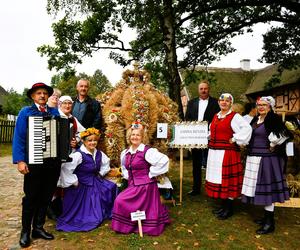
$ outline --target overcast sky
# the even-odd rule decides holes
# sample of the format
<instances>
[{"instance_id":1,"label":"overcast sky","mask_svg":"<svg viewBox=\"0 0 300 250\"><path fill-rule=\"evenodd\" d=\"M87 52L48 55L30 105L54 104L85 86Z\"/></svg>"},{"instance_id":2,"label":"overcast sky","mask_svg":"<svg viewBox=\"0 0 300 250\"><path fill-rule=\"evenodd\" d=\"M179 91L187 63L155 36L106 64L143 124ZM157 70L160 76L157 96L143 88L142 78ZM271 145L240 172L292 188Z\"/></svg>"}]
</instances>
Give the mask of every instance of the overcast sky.
<instances>
[{"instance_id":1,"label":"overcast sky","mask_svg":"<svg viewBox=\"0 0 300 250\"><path fill-rule=\"evenodd\" d=\"M12 88L21 93L25 87L30 88L33 83L41 81L50 84L51 76L56 72L47 70L47 60L44 56L43 59L35 49L42 44L53 44L53 39L51 25L53 21L52 17L47 15L46 10L46 0L12 0L6 1L2 0L0 4L0 27L1 35L0 40L1 44L0 49L0 68L1 72L0 85L7 90ZM221 59L221 61L213 63L211 66L236 68L240 67L240 59L251 59L250 67L254 69L265 67L267 64L258 63L257 59L261 57L262 53L262 38L261 34L266 31L266 25L255 25L255 31L253 35L248 34L233 39L233 44L237 51ZM83 65L79 66L76 70L89 74L93 74L96 69L101 69L113 85L120 80L123 68L117 65L107 57L108 52L101 52L91 58L85 60Z\"/></svg>"}]
</instances>

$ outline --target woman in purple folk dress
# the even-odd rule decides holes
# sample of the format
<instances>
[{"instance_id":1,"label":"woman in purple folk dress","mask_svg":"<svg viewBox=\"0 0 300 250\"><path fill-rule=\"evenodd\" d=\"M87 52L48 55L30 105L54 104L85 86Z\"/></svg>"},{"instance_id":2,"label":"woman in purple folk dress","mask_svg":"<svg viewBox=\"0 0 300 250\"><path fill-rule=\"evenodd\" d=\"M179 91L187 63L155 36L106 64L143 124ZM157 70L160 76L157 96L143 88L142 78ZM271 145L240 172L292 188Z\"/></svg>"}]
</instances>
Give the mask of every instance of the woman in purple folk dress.
<instances>
[{"instance_id":1,"label":"woman in purple folk dress","mask_svg":"<svg viewBox=\"0 0 300 250\"><path fill-rule=\"evenodd\" d=\"M117 232L126 234L133 233L138 233L138 225L137 221L131 221L131 213L138 210L145 211L146 217L142 222L143 233L154 236L158 236L163 232L166 225L170 223L168 212L165 205L161 204L159 191L156 178L158 176L166 173L168 169L169 160L167 156L161 153L156 149L145 145L142 143L144 136L144 131L141 125L136 124L130 129L129 138L131 146L121 153L121 164L123 177L128 180L128 187L122 192L117 197L114 204L112 219L112 229Z\"/></svg>"},{"instance_id":2,"label":"woman in purple folk dress","mask_svg":"<svg viewBox=\"0 0 300 250\"><path fill-rule=\"evenodd\" d=\"M243 201L258 205L264 206L265 214L263 219L255 220L255 222L261 226L255 233L262 234L267 234L273 232L275 228L274 219L274 202L283 202L289 199L289 195L284 173L285 164L287 159L285 152L285 143L289 136L286 128L280 117L274 113L273 109L275 105L275 100L270 96L264 96L257 100L257 104L258 116L254 117L251 123L253 129L246 161L246 167L244 176L242 192L243 196Z\"/></svg>"},{"instance_id":3,"label":"woman in purple folk dress","mask_svg":"<svg viewBox=\"0 0 300 250\"><path fill-rule=\"evenodd\" d=\"M58 185L64 188L63 209L62 215L58 218L56 228L59 230L68 232L85 231L89 231L96 228L106 219L110 219L112 214L113 203L117 194L117 188L115 184L103 178L110 169L109 164L110 160L104 153L96 149L100 133L96 128L89 128L88 129L80 133L80 135L83 145L75 152L70 155L72 162L62 164L61 173Z\"/></svg>"}]
</instances>

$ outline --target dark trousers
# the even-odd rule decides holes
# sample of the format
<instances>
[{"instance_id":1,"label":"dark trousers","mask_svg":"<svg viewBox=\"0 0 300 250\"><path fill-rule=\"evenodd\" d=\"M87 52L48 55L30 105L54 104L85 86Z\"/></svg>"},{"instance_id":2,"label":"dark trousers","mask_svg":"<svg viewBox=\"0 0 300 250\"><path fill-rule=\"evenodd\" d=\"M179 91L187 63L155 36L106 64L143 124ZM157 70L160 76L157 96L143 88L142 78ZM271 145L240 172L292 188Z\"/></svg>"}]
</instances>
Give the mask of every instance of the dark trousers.
<instances>
[{"instance_id":1,"label":"dark trousers","mask_svg":"<svg viewBox=\"0 0 300 250\"><path fill-rule=\"evenodd\" d=\"M48 162L47 164L33 166L29 166L29 173L24 175L24 184L23 188L25 196L23 197L22 204L22 231L30 232L32 223L33 228L42 228L45 222L47 208L52 198L54 192L56 188L58 179L60 174L60 167L61 163L53 160Z\"/></svg>"},{"instance_id":2,"label":"dark trousers","mask_svg":"<svg viewBox=\"0 0 300 250\"><path fill-rule=\"evenodd\" d=\"M192 149L192 155L193 173L193 189L195 192L199 192L201 191L202 177L202 166L206 167L208 151L208 149Z\"/></svg>"}]
</instances>

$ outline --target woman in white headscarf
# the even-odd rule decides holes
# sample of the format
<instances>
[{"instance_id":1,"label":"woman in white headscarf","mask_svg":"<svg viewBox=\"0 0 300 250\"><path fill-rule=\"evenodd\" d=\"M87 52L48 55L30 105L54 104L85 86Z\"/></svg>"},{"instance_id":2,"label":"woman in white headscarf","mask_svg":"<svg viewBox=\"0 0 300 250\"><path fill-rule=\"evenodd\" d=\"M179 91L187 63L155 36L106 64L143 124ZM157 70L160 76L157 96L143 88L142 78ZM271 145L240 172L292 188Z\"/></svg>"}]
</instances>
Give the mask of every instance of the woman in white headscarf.
<instances>
[{"instance_id":1,"label":"woman in white headscarf","mask_svg":"<svg viewBox=\"0 0 300 250\"><path fill-rule=\"evenodd\" d=\"M282 120L278 115L274 113L273 109L275 105L275 101L273 97L269 96L263 96L257 100L257 106L258 116L254 117L251 123L253 131L249 145L242 191L243 197L243 201L257 205L261 205L264 206L265 214L264 218L259 220L254 221L261 226L256 232L259 234L265 234L273 232L275 228L274 221L274 202L283 202L289 199L289 195L284 173L285 163L287 159L285 151L285 144L290 135Z\"/></svg>"},{"instance_id":2,"label":"woman in white headscarf","mask_svg":"<svg viewBox=\"0 0 300 250\"><path fill-rule=\"evenodd\" d=\"M239 145L245 145L249 142L251 135L251 126L245 121L241 115L233 111L232 110L233 99L232 95L228 93L225 93L220 96L218 101L221 111L215 115L210 125L210 136L208 157L206 175L206 192L209 197L222 200L222 204L221 208L215 209L213 211L217 218L221 220L227 219L233 215L233 200L241 195L241 191L243 178L243 167L241 162Z\"/></svg>"}]
</instances>

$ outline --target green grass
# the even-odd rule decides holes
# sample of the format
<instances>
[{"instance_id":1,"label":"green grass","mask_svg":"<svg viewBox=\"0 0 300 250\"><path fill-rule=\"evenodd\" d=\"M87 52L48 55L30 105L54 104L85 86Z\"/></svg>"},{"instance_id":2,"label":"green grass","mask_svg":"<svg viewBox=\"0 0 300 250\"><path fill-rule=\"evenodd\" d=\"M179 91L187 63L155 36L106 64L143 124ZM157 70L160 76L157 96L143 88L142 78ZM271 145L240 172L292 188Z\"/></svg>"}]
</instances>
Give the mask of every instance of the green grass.
<instances>
[{"instance_id":1,"label":"green grass","mask_svg":"<svg viewBox=\"0 0 300 250\"><path fill-rule=\"evenodd\" d=\"M275 207L275 213L276 229L273 234L261 236L256 235L255 230L259 227L253 223L253 219L259 217L264 213L262 208L243 204L239 201L235 201L235 212L234 216L227 220L221 221L215 218L211 211L216 201L208 198L203 194L197 197L190 197L186 195L192 185L191 161L184 161L183 202L180 206L174 206L168 205L172 222L166 229L163 234L157 237L144 236L142 239L136 234L124 235L116 233L110 229L110 221L105 221L98 229L85 233L73 233L55 232L56 239L49 244L55 249L114 249L119 250L128 249L132 250L147 249L237 249L299 249L300 235L300 208L291 208ZM170 175L175 191L178 197L179 183L179 163L172 163ZM48 221L48 229L54 231L54 224Z\"/></svg>"},{"instance_id":2,"label":"green grass","mask_svg":"<svg viewBox=\"0 0 300 250\"><path fill-rule=\"evenodd\" d=\"M10 143L0 143L0 157L7 156L12 154L12 144Z\"/></svg>"}]
</instances>

